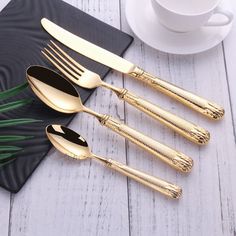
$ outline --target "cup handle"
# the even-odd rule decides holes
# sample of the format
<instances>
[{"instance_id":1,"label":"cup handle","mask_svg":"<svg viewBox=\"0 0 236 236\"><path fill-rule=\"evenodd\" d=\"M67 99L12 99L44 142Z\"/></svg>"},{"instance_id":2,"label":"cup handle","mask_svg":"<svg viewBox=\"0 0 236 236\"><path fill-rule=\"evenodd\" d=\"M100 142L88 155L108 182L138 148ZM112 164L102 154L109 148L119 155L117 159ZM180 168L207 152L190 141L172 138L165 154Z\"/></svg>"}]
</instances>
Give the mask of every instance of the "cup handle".
<instances>
[{"instance_id":1,"label":"cup handle","mask_svg":"<svg viewBox=\"0 0 236 236\"><path fill-rule=\"evenodd\" d=\"M210 21L205 24L205 26L224 26L230 24L233 20L234 16L233 13L218 6L215 10L214 9L213 15L218 14L224 15L227 18L223 21Z\"/></svg>"}]
</instances>

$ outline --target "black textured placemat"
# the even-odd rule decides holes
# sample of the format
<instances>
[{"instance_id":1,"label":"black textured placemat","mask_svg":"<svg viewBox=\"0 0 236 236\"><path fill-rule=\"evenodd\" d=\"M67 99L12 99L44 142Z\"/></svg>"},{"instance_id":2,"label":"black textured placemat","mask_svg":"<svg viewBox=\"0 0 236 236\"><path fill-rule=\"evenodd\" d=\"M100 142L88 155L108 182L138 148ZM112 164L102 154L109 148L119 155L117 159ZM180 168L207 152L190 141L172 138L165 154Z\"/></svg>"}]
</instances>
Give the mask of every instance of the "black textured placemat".
<instances>
[{"instance_id":1,"label":"black textured placemat","mask_svg":"<svg viewBox=\"0 0 236 236\"><path fill-rule=\"evenodd\" d=\"M36 64L51 67L39 52L52 39L50 35L45 32L41 26L40 21L42 17L46 17L56 23L74 33L117 54L122 55L132 41L132 37L100 21L77 9L60 0L13 0L0 12L0 91L11 88L21 83L25 80L25 71L29 65ZM36 98L29 88L16 98L34 97L34 102L27 106L8 113L0 114L0 120L4 119L23 118L35 118L43 120L43 122L11 128L4 128L0 129L0 134L13 134L32 135L36 137L29 141L24 141L19 144L25 148L23 153L13 162L1 168L0 169L0 186L12 192L16 192L20 189L36 167L47 153L51 147L46 138L44 130L46 125L52 123L58 123L66 125L72 120L73 116L61 114L50 109ZM100 64L92 61L71 51L69 51L71 55L85 66L101 75L103 79L110 69ZM84 102L93 91L79 88L78 89ZM67 51L69 50L61 46Z\"/></svg>"}]
</instances>

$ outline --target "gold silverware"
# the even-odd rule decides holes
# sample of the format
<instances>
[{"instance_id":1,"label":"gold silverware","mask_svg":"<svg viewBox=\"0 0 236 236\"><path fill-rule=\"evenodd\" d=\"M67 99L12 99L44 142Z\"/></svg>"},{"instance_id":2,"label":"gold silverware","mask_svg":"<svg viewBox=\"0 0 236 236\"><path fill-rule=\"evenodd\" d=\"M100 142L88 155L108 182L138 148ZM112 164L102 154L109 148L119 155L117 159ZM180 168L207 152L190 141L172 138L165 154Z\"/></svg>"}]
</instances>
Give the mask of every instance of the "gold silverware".
<instances>
[{"instance_id":1,"label":"gold silverware","mask_svg":"<svg viewBox=\"0 0 236 236\"><path fill-rule=\"evenodd\" d=\"M35 94L46 104L50 107L60 112L66 113L70 113L85 112L95 117L99 120L100 124L106 126L120 135L128 139L140 147L148 151L168 164L173 167L183 172L189 172L193 165L192 159L182 153L174 150L131 128L117 120L108 115L100 114L88 108L83 105L79 94L75 88L71 83L55 72L51 70L41 66L32 66L27 69L27 78L30 85Z\"/></svg>"},{"instance_id":2,"label":"gold silverware","mask_svg":"<svg viewBox=\"0 0 236 236\"><path fill-rule=\"evenodd\" d=\"M64 154L68 155L68 156L78 160L83 160L89 158L94 159L105 165L107 167L117 171L122 174L129 177L138 182L173 199L177 199L181 196L182 192L181 188L173 184L135 169L111 159L107 159L97 155L93 154L90 150L86 141L82 136L70 129L60 125L50 125L46 127L46 133L50 141L54 146L57 149Z\"/></svg>"},{"instance_id":3,"label":"gold silverware","mask_svg":"<svg viewBox=\"0 0 236 236\"><path fill-rule=\"evenodd\" d=\"M73 34L52 22L45 18L41 19L41 23L45 30L60 42L75 51L91 59L123 73L131 76L146 83L152 87L180 102L206 116L215 120L221 119L224 114L224 109L220 106L194 94L176 86L168 82L162 80L148 73L134 64L111 52L89 42Z\"/></svg>"},{"instance_id":4,"label":"gold silverware","mask_svg":"<svg viewBox=\"0 0 236 236\"><path fill-rule=\"evenodd\" d=\"M58 45L51 41L54 47L47 45L51 50L44 48L43 55L60 71L71 81L76 84L80 86L88 89L92 89L96 88L100 86L107 88L111 90L121 99L127 102L131 105L144 112L155 119L182 135L191 141L200 145L207 144L210 138L210 135L208 131L175 115L145 100L130 92L124 88L118 88L103 81L101 79L99 75L87 69L81 65L61 49Z\"/></svg>"}]
</instances>

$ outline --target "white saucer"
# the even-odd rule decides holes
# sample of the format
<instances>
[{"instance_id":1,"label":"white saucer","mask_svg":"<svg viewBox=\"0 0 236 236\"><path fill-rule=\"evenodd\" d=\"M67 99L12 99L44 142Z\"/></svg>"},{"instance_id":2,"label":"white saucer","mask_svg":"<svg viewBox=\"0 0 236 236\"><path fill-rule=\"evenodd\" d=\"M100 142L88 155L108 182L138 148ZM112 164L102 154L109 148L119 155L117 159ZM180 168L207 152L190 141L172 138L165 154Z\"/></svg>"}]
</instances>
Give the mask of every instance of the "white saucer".
<instances>
[{"instance_id":1,"label":"white saucer","mask_svg":"<svg viewBox=\"0 0 236 236\"><path fill-rule=\"evenodd\" d=\"M203 27L198 30L192 32L184 33L179 33L170 31L159 23L156 15L151 5L151 0L126 0L126 17L129 25L132 30L136 36L148 45L158 50L169 53L178 54L192 54L201 52L209 49L217 45L227 36L230 31L232 27L232 23L226 26L214 27ZM213 17L217 20L218 16Z\"/></svg>"}]
</instances>

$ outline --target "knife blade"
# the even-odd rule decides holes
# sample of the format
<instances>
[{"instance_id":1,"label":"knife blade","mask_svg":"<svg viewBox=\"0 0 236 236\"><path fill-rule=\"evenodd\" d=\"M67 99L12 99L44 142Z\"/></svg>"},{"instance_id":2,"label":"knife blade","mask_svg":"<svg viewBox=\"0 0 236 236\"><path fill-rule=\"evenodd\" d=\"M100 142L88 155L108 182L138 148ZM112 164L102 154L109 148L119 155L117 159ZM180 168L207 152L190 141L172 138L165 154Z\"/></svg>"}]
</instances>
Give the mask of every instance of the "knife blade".
<instances>
[{"instance_id":1,"label":"knife blade","mask_svg":"<svg viewBox=\"0 0 236 236\"><path fill-rule=\"evenodd\" d=\"M135 65L113 53L109 52L109 51L87 41L73 34L52 22L45 18L41 19L41 23L45 30L50 34L56 39L71 49L89 58L99 62L109 67L126 74L126 73L130 73L134 70Z\"/></svg>"},{"instance_id":2,"label":"knife blade","mask_svg":"<svg viewBox=\"0 0 236 236\"><path fill-rule=\"evenodd\" d=\"M154 76L125 59L113 53L90 42L66 30L49 20L44 17L41 21L42 26L49 34L62 43L71 49L91 59L118 71L131 76L137 79L146 83L152 87L156 89L170 97L180 102L194 110L204 115L209 118L216 120L221 119L224 115L224 109L220 106L203 98L185 90L159 78Z\"/></svg>"}]
</instances>

